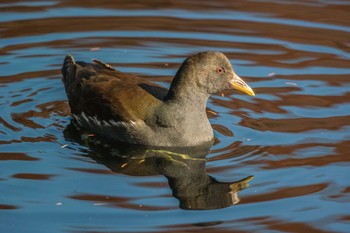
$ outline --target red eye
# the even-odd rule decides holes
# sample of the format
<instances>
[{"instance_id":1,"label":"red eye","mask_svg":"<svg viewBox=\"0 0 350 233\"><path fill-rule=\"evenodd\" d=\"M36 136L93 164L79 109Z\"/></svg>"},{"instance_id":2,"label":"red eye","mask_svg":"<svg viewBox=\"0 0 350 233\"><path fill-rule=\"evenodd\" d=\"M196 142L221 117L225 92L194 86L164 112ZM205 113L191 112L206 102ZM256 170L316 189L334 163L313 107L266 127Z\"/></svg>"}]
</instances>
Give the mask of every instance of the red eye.
<instances>
[{"instance_id":1,"label":"red eye","mask_svg":"<svg viewBox=\"0 0 350 233\"><path fill-rule=\"evenodd\" d=\"M218 74L222 74L224 71L224 69L220 67L218 69L217 67L217 72Z\"/></svg>"}]
</instances>

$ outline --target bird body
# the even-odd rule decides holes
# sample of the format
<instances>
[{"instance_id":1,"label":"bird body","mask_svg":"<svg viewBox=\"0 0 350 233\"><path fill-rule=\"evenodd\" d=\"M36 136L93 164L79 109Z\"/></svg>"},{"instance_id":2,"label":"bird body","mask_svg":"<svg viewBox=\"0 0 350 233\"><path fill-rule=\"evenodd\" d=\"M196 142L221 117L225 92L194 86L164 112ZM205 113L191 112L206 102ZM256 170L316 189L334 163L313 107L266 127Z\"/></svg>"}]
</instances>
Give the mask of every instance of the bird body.
<instances>
[{"instance_id":1,"label":"bird body","mask_svg":"<svg viewBox=\"0 0 350 233\"><path fill-rule=\"evenodd\" d=\"M226 56L218 52L203 52L192 56L185 60L179 69L173 80L169 90L144 80L135 75L123 73L102 62L95 60L91 63L75 62L72 56L66 56L62 69L63 80L72 114L76 125L106 138L123 142L142 145L171 147L178 146L197 146L213 140L213 131L206 114L206 102L211 94L227 89L237 89L254 96L254 92L248 85L234 73L231 65Z\"/></svg>"}]
</instances>

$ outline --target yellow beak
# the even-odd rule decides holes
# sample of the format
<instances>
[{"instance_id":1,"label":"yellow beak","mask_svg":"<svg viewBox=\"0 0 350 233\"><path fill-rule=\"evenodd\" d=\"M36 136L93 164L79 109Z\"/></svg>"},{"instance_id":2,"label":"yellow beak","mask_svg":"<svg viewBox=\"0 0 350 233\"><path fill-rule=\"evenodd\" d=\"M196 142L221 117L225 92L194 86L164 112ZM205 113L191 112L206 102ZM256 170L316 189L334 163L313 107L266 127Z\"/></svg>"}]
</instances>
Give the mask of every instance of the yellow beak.
<instances>
[{"instance_id":1,"label":"yellow beak","mask_svg":"<svg viewBox=\"0 0 350 233\"><path fill-rule=\"evenodd\" d=\"M230 83L231 84L233 89L240 91L250 96L255 96L255 94L251 87L246 84L238 75L234 74L234 76Z\"/></svg>"}]
</instances>

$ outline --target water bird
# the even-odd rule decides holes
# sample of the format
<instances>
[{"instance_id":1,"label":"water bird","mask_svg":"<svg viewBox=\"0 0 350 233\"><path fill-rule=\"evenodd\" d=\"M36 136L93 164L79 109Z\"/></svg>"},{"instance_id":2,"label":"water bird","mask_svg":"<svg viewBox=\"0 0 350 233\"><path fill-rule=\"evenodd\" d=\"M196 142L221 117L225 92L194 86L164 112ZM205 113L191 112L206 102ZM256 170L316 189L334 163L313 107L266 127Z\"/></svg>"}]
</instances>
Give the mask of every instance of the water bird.
<instances>
[{"instance_id":1,"label":"water bird","mask_svg":"<svg viewBox=\"0 0 350 233\"><path fill-rule=\"evenodd\" d=\"M253 90L236 74L229 60L223 53L214 51L207 51L195 54L184 60L172 81L169 90L156 84L147 81L133 74L125 73L119 71L108 64L94 59L92 63L78 62L70 55L66 56L61 70L63 75L62 80L65 88L73 119L75 125L107 139L133 144L166 147L174 147L197 146L214 140L213 130L206 115L206 104L210 95L228 89L235 89L251 96L255 95Z\"/></svg>"}]
</instances>

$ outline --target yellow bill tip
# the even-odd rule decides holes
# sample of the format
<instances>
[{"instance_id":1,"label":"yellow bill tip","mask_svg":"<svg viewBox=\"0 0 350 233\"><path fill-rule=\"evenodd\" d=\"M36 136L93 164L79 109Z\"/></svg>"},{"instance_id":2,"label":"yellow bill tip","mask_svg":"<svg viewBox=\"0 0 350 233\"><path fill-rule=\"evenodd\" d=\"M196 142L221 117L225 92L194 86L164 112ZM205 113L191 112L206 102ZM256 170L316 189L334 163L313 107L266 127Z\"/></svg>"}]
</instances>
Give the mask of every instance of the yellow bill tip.
<instances>
[{"instance_id":1,"label":"yellow bill tip","mask_svg":"<svg viewBox=\"0 0 350 233\"><path fill-rule=\"evenodd\" d=\"M255 94L252 88L241 79L238 75L234 74L234 76L230 83L233 89L240 91L250 96L255 96Z\"/></svg>"}]
</instances>

